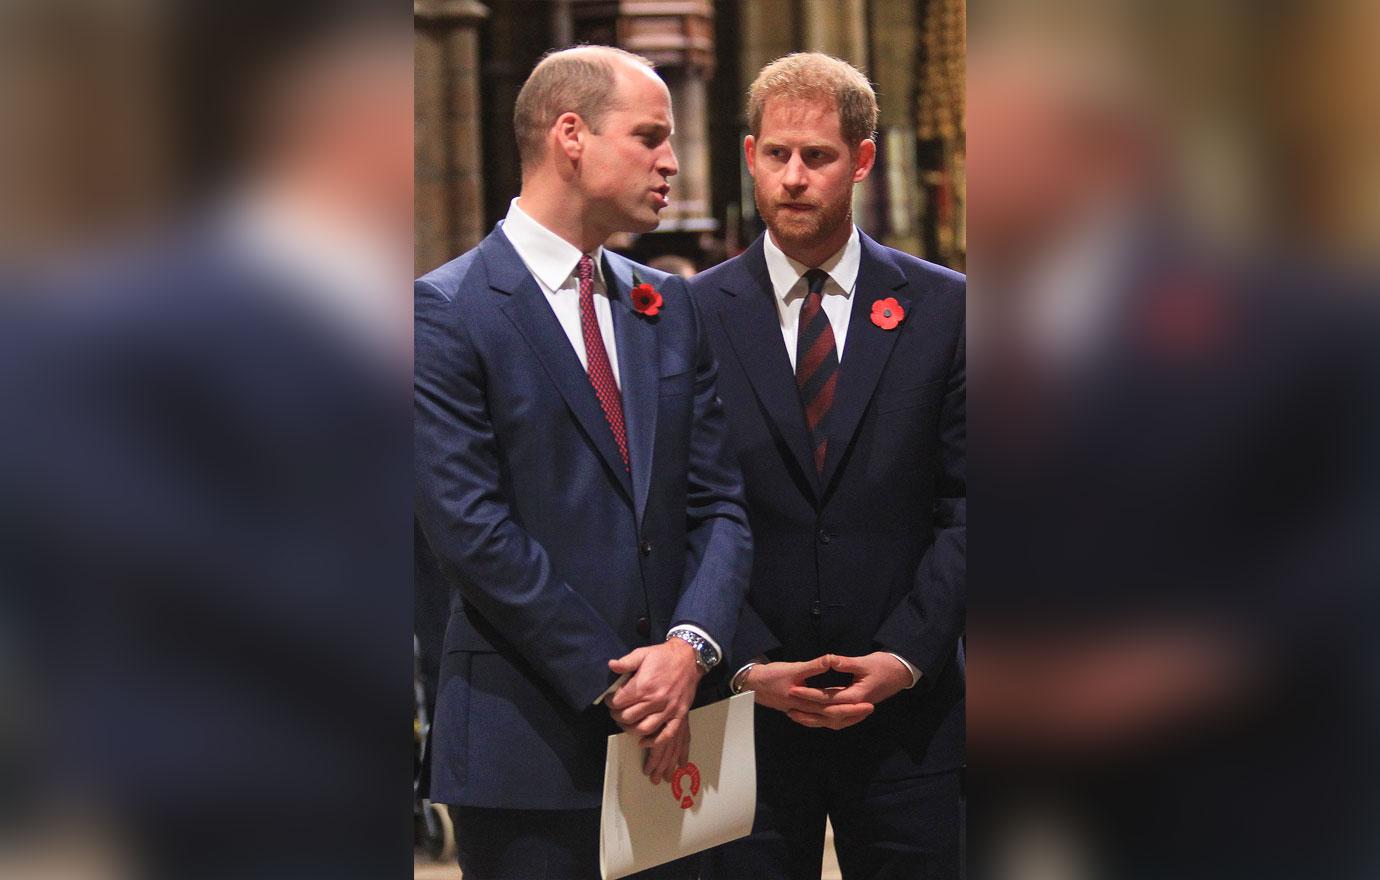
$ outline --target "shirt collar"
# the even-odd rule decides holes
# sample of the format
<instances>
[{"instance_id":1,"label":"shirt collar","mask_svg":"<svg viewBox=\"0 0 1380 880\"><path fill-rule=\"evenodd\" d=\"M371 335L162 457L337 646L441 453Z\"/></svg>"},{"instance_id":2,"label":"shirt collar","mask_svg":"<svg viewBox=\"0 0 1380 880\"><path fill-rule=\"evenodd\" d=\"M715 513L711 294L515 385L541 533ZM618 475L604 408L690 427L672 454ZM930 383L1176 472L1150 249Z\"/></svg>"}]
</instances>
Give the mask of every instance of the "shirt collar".
<instances>
[{"instance_id":1,"label":"shirt collar","mask_svg":"<svg viewBox=\"0 0 1380 880\"><path fill-rule=\"evenodd\" d=\"M501 229L528 269L548 291L559 290L576 271L582 253L579 249L537 222L519 207L518 198L513 198ZM595 281L602 285L602 246L598 246L591 255L594 262Z\"/></svg>"},{"instance_id":2,"label":"shirt collar","mask_svg":"<svg viewBox=\"0 0 1380 880\"><path fill-rule=\"evenodd\" d=\"M773 241L771 233L764 235L764 255L775 294L783 302L788 302L793 296L803 296L805 287L795 290L805 273L811 268L787 256ZM841 249L818 266L825 271L846 297L850 297L854 288L860 264L861 248L858 228L854 226L848 240Z\"/></svg>"}]
</instances>

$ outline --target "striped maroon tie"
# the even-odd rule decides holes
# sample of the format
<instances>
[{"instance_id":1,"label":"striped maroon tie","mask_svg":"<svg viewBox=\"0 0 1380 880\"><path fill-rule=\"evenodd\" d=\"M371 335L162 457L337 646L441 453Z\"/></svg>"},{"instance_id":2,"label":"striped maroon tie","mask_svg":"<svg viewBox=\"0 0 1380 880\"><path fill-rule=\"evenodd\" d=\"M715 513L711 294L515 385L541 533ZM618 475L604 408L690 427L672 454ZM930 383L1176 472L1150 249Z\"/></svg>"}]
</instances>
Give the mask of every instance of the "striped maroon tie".
<instances>
[{"instance_id":1,"label":"striped maroon tie","mask_svg":"<svg viewBox=\"0 0 1380 880\"><path fill-rule=\"evenodd\" d=\"M593 260L587 255L582 255L578 265L579 295L579 308L583 339L586 353L587 373L618 447L626 472L630 470L626 431L620 393L615 381L607 351L604 344L593 302Z\"/></svg>"},{"instance_id":2,"label":"striped maroon tie","mask_svg":"<svg viewBox=\"0 0 1380 880\"><path fill-rule=\"evenodd\" d=\"M833 331L828 316L822 308L822 289L828 276L824 271L816 268L805 272L808 290L803 302L799 318L796 354L796 377L812 446L816 469L822 475L827 449L827 425L837 383L839 366Z\"/></svg>"}]
</instances>

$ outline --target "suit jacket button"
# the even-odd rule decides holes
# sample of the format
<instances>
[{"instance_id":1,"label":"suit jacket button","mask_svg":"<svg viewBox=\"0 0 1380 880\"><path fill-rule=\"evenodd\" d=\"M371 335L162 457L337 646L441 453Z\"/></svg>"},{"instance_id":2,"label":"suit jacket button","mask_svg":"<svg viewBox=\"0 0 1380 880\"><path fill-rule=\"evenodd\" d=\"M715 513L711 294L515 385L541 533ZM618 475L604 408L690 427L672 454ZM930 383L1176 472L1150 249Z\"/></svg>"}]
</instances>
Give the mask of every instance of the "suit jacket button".
<instances>
[{"instance_id":1,"label":"suit jacket button","mask_svg":"<svg viewBox=\"0 0 1380 880\"><path fill-rule=\"evenodd\" d=\"M816 600L811 603L810 610L811 617L820 618L822 615L821 601Z\"/></svg>"},{"instance_id":2,"label":"suit jacket button","mask_svg":"<svg viewBox=\"0 0 1380 880\"><path fill-rule=\"evenodd\" d=\"M639 617L636 622L636 630L638 635L643 638L647 638L650 634L650 620L646 617Z\"/></svg>"},{"instance_id":3,"label":"suit jacket button","mask_svg":"<svg viewBox=\"0 0 1380 880\"><path fill-rule=\"evenodd\" d=\"M821 544L829 544L833 538L825 529L820 529L817 536L818 540Z\"/></svg>"},{"instance_id":4,"label":"suit jacket button","mask_svg":"<svg viewBox=\"0 0 1380 880\"><path fill-rule=\"evenodd\" d=\"M652 552L652 546L651 542L647 540L640 541L639 550L643 556L649 556Z\"/></svg>"}]
</instances>

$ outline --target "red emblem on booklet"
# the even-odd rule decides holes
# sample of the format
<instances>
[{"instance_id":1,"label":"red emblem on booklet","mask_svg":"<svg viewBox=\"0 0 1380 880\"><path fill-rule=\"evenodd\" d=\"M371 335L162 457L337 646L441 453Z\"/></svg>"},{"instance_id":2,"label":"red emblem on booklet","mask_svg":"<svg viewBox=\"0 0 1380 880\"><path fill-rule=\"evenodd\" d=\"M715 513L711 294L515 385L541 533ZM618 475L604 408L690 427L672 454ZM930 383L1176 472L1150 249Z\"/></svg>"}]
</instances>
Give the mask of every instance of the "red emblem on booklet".
<instances>
[{"instance_id":1,"label":"red emblem on booklet","mask_svg":"<svg viewBox=\"0 0 1380 880\"><path fill-rule=\"evenodd\" d=\"M632 304L634 311L647 317L654 317L658 314L663 303L663 299L660 293L648 283L638 283L632 288L631 295Z\"/></svg>"},{"instance_id":2,"label":"red emblem on booklet","mask_svg":"<svg viewBox=\"0 0 1380 880\"><path fill-rule=\"evenodd\" d=\"M871 314L871 321L876 325L885 330L892 330L904 319L905 313L896 298L890 297L878 300L873 303Z\"/></svg>"},{"instance_id":3,"label":"red emblem on booklet","mask_svg":"<svg viewBox=\"0 0 1380 880\"><path fill-rule=\"evenodd\" d=\"M673 775L671 788L674 797L679 800L681 809L690 809L694 803L694 798L699 792L701 783L699 770L694 763L687 763L686 766L678 768ZM689 794L683 794L682 778L689 775Z\"/></svg>"}]
</instances>

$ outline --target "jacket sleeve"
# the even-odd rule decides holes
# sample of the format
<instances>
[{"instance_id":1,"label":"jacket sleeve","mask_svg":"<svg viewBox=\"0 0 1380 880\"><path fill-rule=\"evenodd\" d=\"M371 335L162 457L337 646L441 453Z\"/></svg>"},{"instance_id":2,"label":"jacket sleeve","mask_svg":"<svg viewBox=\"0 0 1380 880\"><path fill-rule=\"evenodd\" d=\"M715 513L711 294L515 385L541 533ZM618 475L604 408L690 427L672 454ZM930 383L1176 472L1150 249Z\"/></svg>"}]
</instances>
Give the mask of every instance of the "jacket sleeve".
<instances>
[{"instance_id":1,"label":"jacket sleeve","mask_svg":"<svg viewBox=\"0 0 1380 880\"><path fill-rule=\"evenodd\" d=\"M500 487L499 453L489 413L484 367L456 303L427 281L415 283L414 437L416 517L444 572L465 598L577 711L588 707L613 681L606 661L624 655L629 649L589 603L557 575L544 548L517 523Z\"/></svg>"},{"instance_id":2,"label":"jacket sleeve","mask_svg":"<svg viewBox=\"0 0 1380 880\"><path fill-rule=\"evenodd\" d=\"M884 621L874 639L885 650L896 652L920 669L925 679L933 681L956 653L958 640L965 629L966 605L966 383L964 323L959 323L957 342L940 415L940 438L936 476L933 542L919 561L911 590Z\"/></svg>"},{"instance_id":3,"label":"jacket sleeve","mask_svg":"<svg viewBox=\"0 0 1380 880\"><path fill-rule=\"evenodd\" d=\"M695 350L694 411L689 445L687 515L687 543L688 555L684 587L675 612L675 623L692 623L709 633L725 652L730 649L745 597L751 569L752 546L740 470L729 444L727 418L716 388L717 367L703 322L682 281L678 294L686 304L686 314L693 324L693 343Z\"/></svg>"}]
</instances>

